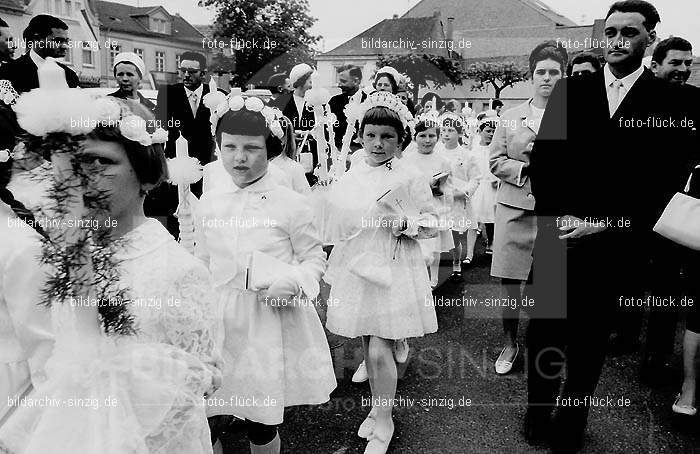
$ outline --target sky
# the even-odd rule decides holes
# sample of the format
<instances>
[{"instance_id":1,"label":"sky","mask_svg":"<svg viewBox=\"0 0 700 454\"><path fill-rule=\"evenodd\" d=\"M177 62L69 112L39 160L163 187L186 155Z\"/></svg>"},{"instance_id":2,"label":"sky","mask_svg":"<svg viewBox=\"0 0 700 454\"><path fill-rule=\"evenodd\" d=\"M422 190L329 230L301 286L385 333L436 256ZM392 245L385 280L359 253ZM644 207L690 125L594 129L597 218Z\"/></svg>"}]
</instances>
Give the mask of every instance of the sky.
<instances>
[{"instance_id":1,"label":"sky","mask_svg":"<svg viewBox=\"0 0 700 454\"><path fill-rule=\"evenodd\" d=\"M311 15L318 20L312 29L312 33L324 37L317 46L320 51L328 51L339 45L382 20L390 18L395 14L402 15L420 1L418 0L309 0ZM651 0L661 15L661 23L657 28L658 35L663 39L671 35L687 38L693 45L694 49L700 49L700 0ZM589 25L597 18L603 18L613 0L542 0L549 7L580 25ZM211 23L214 17L214 12L197 6L197 0L115 0L123 3L144 6L161 4L171 13L179 13L186 19L195 25ZM699 55L700 51L696 50L694 55Z\"/></svg>"}]
</instances>

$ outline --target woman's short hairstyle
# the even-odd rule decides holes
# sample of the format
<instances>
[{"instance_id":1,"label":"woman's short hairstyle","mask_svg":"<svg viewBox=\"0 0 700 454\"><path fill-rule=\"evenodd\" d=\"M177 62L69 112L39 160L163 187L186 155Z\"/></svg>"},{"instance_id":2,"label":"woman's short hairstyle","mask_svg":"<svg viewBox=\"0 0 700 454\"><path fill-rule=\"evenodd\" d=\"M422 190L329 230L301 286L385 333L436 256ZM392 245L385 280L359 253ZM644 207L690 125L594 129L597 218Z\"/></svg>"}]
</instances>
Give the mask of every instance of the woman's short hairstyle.
<instances>
[{"instance_id":1,"label":"woman's short hairstyle","mask_svg":"<svg viewBox=\"0 0 700 454\"><path fill-rule=\"evenodd\" d=\"M265 140L268 160L278 156L284 151L284 146L281 140L272 134L265 118L262 114L244 109L236 111L229 111L225 113L218 123L215 135L216 141L220 149L223 133L234 135L257 136L263 136Z\"/></svg>"},{"instance_id":2,"label":"woman's short hairstyle","mask_svg":"<svg viewBox=\"0 0 700 454\"><path fill-rule=\"evenodd\" d=\"M392 87L392 93L395 94L398 92L398 85L396 80L393 75L387 72L380 72L382 73L377 73L375 77L373 86L376 88L376 85L378 81L382 78L386 77L389 81L389 82Z\"/></svg>"},{"instance_id":3,"label":"woman's short hairstyle","mask_svg":"<svg viewBox=\"0 0 700 454\"><path fill-rule=\"evenodd\" d=\"M562 75L565 74L568 61L568 53L561 43L553 40L549 40L537 45L529 55L529 66L530 74L533 74L536 66L538 62L550 59L559 63Z\"/></svg>"}]
</instances>

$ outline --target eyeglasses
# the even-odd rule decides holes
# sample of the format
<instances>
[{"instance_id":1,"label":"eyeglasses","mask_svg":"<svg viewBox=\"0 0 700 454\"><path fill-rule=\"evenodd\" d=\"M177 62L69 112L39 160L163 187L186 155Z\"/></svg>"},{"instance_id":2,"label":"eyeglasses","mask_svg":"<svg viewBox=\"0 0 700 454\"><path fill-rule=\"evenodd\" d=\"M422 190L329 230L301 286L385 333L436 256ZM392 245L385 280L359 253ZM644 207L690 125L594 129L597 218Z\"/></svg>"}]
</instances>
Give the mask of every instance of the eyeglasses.
<instances>
[{"instance_id":1,"label":"eyeglasses","mask_svg":"<svg viewBox=\"0 0 700 454\"><path fill-rule=\"evenodd\" d=\"M589 70L582 70L580 71L576 71L572 73L572 76L580 76L584 74L589 74L593 72Z\"/></svg>"}]
</instances>

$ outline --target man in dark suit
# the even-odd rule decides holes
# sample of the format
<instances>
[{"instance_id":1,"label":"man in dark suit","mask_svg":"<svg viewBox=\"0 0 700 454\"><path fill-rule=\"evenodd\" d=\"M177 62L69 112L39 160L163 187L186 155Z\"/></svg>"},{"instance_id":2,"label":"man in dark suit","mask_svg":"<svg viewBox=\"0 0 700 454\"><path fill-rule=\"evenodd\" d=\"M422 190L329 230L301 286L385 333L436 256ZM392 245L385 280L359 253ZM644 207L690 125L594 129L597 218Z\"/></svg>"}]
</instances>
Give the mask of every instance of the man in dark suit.
<instances>
[{"instance_id":1,"label":"man in dark suit","mask_svg":"<svg viewBox=\"0 0 700 454\"><path fill-rule=\"evenodd\" d=\"M336 117L337 121L334 127L335 139L335 145L338 149L342 149L342 142L348 126L347 119L344 112L345 107L350 101L352 97L355 102L355 98L359 97L356 102L362 102L366 99L367 95L363 92L358 93L362 79L362 72L360 68L354 65L346 65L338 68L338 86L341 90L341 93L332 97L329 102L330 109ZM358 144L351 142L351 149L354 151L360 147ZM353 136L353 142L356 137L356 132Z\"/></svg>"},{"instance_id":2,"label":"man in dark suit","mask_svg":"<svg viewBox=\"0 0 700 454\"><path fill-rule=\"evenodd\" d=\"M171 159L176 155L175 142L181 134L188 142L189 155L197 158L203 166L213 160L215 147L211 129L210 118L211 112L202 102L203 97L209 92L209 88L203 81L206 74L206 58L201 54L194 52L186 52L182 54L179 71L183 82L161 87L157 96L156 117L160 125L169 132L169 137L165 150L166 156ZM177 220L173 215L177 207L178 201L177 188L168 184L164 184L150 192L145 203L146 215L162 218L167 216L167 228L176 237L178 229ZM190 186L192 193L199 198L202 193L202 180Z\"/></svg>"},{"instance_id":3,"label":"man in dark suit","mask_svg":"<svg viewBox=\"0 0 700 454\"><path fill-rule=\"evenodd\" d=\"M39 87L38 68L48 56L59 60L64 57L69 44L68 27L61 19L48 15L39 15L32 18L23 33L23 37L30 50L15 60L0 67L0 79L6 79L10 81L17 92L22 93ZM74 88L79 86L79 79L75 72L62 63L57 63L64 69L68 86Z\"/></svg>"},{"instance_id":4,"label":"man in dark suit","mask_svg":"<svg viewBox=\"0 0 700 454\"><path fill-rule=\"evenodd\" d=\"M0 20L0 66L1 66L12 61L12 59L14 52L14 48L12 38L10 31L9 26L1 17Z\"/></svg>"},{"instance_id":5,"label":"man in dark suit","mask_svg":"<svg viewBox=\"0 0 700 454\"><path fill-rule=\"evenodd\" d=\"M651 306L647 329L646 346L640 372L642 380L651 385L661 385L668 384L672 378L672 373L669 358L673 351L679 312L680 308ZM658 43L652 56L651 69L657 78L678 86L683 94L676 102L697 106L700 102L699 89L686 83L690 76L693 59L691 42L679 37L671 37ZM684 262L680 258L688 255L687 249L659 236L653 236L650 243L651 259L649 271L652 295L673 295L679 302L686 295L683 291L683 283L681 277L681 268Z\"/></svg>"},{"instance_id":6,"label":"man in dark suit","mask_svg":"<svg viewBox=\"0 0 700 454\"><path fill-rule=\"evenodd\" d=\"M534 252L532 296L534 303L527 335L528 353L528 408L523 432L530 443L538 444L549 440L554 452L578 452L583 440L589 408L596 404L593 397L604 362L612 311L618 306L637 302L641 295L633 283L641 274L647 252L644 246L655 222L674 193L683 186L690 132L681 123L688 114L672 86L656 77L641 65L645 49L654 42L659 15L651 4L640 0L629 0L612 4L606 18L605 35L610 44L605 51L607 64L603 71L562 80L556 86L549 100L525 175L530 178L538 221L538 232ZM567 373L562 395L558 396L564 363Z\"/></svg>"},{"instance_id":7,"label":"man in dark suit","mask_svg":"<svg viewBox=\"0 0 700 454\"><path fill-rule=\"evenodd\" d=\"M301 163L306 166L307 160L304 156L309 156L310 166L305 168L307 180L312 187L317 181L317 177L313 173L318 163L318 157L316 143L310 132L315 124L315 116L313 110L305 102L304 97L307 91L312 88L311 77L314 70L307 64L303 63L294 66L290 72L289 80L294 90L292 94L282 94L268 104L272 107L278 108L291 122L296 135L297 147L304 143L304 147L299 149Z\"/></svg>"}]
</instances>

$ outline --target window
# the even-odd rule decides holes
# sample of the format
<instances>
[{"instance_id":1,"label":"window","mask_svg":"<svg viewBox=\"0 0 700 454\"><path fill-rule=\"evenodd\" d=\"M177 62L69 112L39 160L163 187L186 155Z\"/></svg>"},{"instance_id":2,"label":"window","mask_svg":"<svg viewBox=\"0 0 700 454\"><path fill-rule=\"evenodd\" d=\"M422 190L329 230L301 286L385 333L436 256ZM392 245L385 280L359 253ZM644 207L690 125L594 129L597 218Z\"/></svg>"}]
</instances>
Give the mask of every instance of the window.
<instances>
[{"instance_id":1,"label":"window","mask_svg":"<svg viewBox=\"0 0 700 454\"><path fill-rule=\"evenodd\" d=\"M110 49L110 56L109 67L112 68L114 64L114 61L116 57L121 51L121 46L119 45L112 45Z\"/></svg>"},{"instance_id":2,"label":"window","mask_svg":"<svg viewBox=\"0 0 700 454\"><path fill-rule=\"evenodd\" d=\"M143 61L144 58L144 50L139 48L134 48L134 53L139 56Z\"/></svg>"},{"instance_id":3,"label":"window","mask_svg":"<svg viewBox=\"0 0 700 454\"><path fill-rule=\"evenodd\" d=\"M56 15L62 15L62 1L64 0L54 0L54 9L53 13Z\"/></svg>"},{"instance_id":4,"label":"window","mask_svg":"<svg viewBox=\"0 0 700 454\"><path fill-rule=\"evenodd\" d=\"M181 54L176 54L176 69L179 69L181 64Z\"/></svg>"},{"instance_id":5,"label":"window","mask_svg":"<svg viewBox=\"0 0 700 454\"><path fill-rule=\"evenodd\" d=\"M165 70L165 52L163 51L156 51L155 54L155 71L160 72L164 72Z\"/></svg>"},{"instance_id":6,"label":"window","mask_svg":"<svg viewBox=\"0 0 700 454\"><path fill-rule=\"evenodd\" d=\"M167 20L154 18L153 21L153 31L160 33L166 33L166 21Z\"/></svg>"},{"instance_id":7,"label":"window","mask_svg":"<svg viewBox=\"0 0 700 454\"><path fill-rule=\"evenodd\" d=\"M71 0L65 0L64 7L64 14L67 16L71 17L73 13L72 2Z\"/></svg>"},{"instance_id":8,"label":"window","mask_svg":"<svg viewBox=\"0 0 700 454\"><path fill-rule=\"evenodd\" d=\"M82 56L83 60L82 64L86 67L94 67L93 55L93 51L92 48L89 43L83 43ZM114 58L113 56L112 59Z\"/></svg>"}]
</instances>

